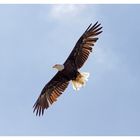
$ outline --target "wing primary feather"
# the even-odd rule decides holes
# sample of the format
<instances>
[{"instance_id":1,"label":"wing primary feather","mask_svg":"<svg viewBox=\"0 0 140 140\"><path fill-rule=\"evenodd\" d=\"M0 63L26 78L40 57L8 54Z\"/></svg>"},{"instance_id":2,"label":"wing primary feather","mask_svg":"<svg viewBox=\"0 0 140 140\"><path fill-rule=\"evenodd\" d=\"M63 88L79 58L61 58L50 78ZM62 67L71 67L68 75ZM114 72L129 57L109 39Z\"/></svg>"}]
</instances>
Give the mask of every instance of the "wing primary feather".
<instances>
[{"instance_id":1,"label":"wing primary feather","mask_svg":"<svg viewBox=\"0 0 140 140\"><path fill-rule=\"evenodd\" d=\"M88 27L85 32L87 32L90 27L91 27L92 23L88 26Z\"/></svg>"},{"instance_id":2,"label":"wing primary feather","mask_svg":"<svg viewBox=\"0 0 140 140\"><path fill-rule=\"evenodd\" d=\"M92 27L92 31L98 28L101 24L99 24L93 28Z\"/></svg>"},{"instance_id":3,"label":"wing primary feather","mask_svg":"<svg viewBox=\"0 0 140 140\"><path fill-rule=\"evenodd\" d=\"M86 37L96 36L101 33L103 32L101 31L97 32L90 32L86 34Z\"/></svg>"},{"instance_id":4,"label":"wing primary feather","mask_svg":"<svg viewBox=\"0 0 140 140\"><path fill-rule=\"evenodd\" d=\"M88 38L83 41L85 42L95 42L99 39L97 38Z\"/></svg>"},{"instance_id":5,"label":"wing primary feather","mask_svg":"<svg viewBox=\"0 0 140 140\"><path fill-rule=\"evenodd\" d=\"M96 33L95 36L96 36L102 33L104 31L100 31Z\"/></svg>"},{"instance_id":6,"label":"wing primary feather","mask_svg":"<svg viewBox=\"0 0 140 140\"><path fill-rule=\"evenodd\" d=\"M38 108L37 106L36 117L38 114Z\"/></svg>"},{"instance_id":7,"label":"wing primary feather","mask_svg":"<svg viewBox=\"0 0 140 140\"><path fill-rule=\"evenodd\" d=\"M89 32L93 30L97 27L101 25L97 23L99 22L98 21L88 30ZM96 25L97 25L97 26L96 27Z\"/></svg>"},{"instance_id":8,"label":"wing primary feather","mask_svg":"<svg viewBox=\"0 0 140 140\"><path fill-rule=\"evenodd\" d=\"M90 27L92 28L88 31L91 32L99 27L101 24L97 24L96 26Z\"/></svg>"},{"instance_id":9,"label":"wing primary feather","mask_svg":"<svg viewBox=\"0 0 140 140\"><path fill-rule=\"evenodd\" d=\"M101 27L99 29L98 27L95 31L94 29L94 32L97 32L103 28Z\"/></svg>"},{"instance_id":10,"label":"wing primary feather","mask_svg":"<svg viewBox=\"0 0 140 140\"><path fill-rule=\"evenodd\" d=\"M91 43L86 42L85 44L91 46L95 46L93 45L95 44Z\"/></svg>"},{"instance_id":11,"label":"wing primary feather","mask_svg":"<svg viewBox=\"0 0 140 140\"><path fill-rule=\"evenodd\" d=\"M44 113L44 109L42 109L42 116Z\"/></svg>"},{"instance_id":12,"label":"wing primary feather","mask_svg":"<svg viewBox=\"0 0 140 140\"><path fill-rule=\"evenodd\" d=\"M41 113L41 107L39 105L39 117Z\"/></svg>"}]
</instances>

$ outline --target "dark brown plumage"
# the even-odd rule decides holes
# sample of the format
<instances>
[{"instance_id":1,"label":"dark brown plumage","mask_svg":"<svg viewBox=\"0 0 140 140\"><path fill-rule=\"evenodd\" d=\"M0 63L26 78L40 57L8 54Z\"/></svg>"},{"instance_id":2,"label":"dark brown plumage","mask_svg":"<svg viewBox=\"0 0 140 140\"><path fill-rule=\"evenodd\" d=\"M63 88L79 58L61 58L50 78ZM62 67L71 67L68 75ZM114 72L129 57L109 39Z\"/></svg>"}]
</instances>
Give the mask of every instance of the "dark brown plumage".
<instances>
[{"instance_id":1,"label":"dark brown plumage","mask_svg":"<svg viewBox=\"0 0 140 140\"><path fill-rule=\"evenodd\" d=\"M74 48L67 59L63 64L64 68L63 70L57 72L55 76L47 83L41 92L41 93L33 107L34 108L33 112L37 111L36 112L36 115L40 115L39 116L44 114L44 110L48 108L50 105L56 101L57 101L57 99L67 87L69 83L71 80L76 82L80 84L84 84L83 83L79 83L84 79L80 79L81 77L84 78L86 78L77 70L81 68L87 59L90 53L91 51L92 53L92 47L98 39L97 35L98 35L103 32L101 31L102 27L99 26L102 25L97 23L99 22L97 22L93 25L93 27L91 23L89 26L83 34L79 39L76 44Z\"/></svg>"}]
</instances>

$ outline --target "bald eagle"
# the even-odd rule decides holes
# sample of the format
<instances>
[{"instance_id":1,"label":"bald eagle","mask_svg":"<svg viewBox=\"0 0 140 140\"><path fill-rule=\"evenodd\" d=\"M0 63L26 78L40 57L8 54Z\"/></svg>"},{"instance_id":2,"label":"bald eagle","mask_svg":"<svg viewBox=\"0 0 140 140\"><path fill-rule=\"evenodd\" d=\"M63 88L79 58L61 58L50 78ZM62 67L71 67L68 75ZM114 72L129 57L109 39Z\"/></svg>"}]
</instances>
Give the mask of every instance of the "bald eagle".
<instances>
[{"instance_id":1,"label":"bald eagle","mask_svg":"<svg viewBox=\"0 0 140 140\"><path fill-rule=\"evenodd\" d=\"M101 30L102 28L98 22L96 22L93 26L91 23L79 39L76 44L74 48L66 60L63 65L57 64L53 66L54 69L55 67L58 71L54 77L48 82L42 90L40 95L35 103L33 107L33 112L36 112L36 115L40 115L39 116L44 114L44 110L46 109L57 100L57 99L67 87L70 81L72 81L72 85L75 90L79 90L82 86L84 86L89 77L89 73L85 72L79 72L79 70L83 65L87 59L90 53L91 51L92 53L92 47L98 39L97 35L101 34L102 32Z\"/></svg>"}]
</instances>

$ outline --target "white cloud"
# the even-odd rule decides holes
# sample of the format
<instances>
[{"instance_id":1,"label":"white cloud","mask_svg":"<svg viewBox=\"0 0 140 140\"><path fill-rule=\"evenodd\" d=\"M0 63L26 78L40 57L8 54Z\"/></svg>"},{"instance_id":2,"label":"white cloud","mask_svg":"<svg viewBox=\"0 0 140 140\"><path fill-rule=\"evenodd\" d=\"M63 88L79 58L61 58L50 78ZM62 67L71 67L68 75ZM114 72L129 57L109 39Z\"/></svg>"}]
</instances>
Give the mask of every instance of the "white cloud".
<instances>
[{"instance_id":1,"label":"white cloud","mask_svg":"<svg viewBox=\"0 0 140 140\"><path fill-rule=\"evenodd\" d=\"M71 4L67 5L64 4L60 5L52 5L50 12L50 16L53 18L58 19L66 18L66 19L70 17L75 17L84 11L86 7L86 5L75 5Z\"/></svg>"}]
</instances>

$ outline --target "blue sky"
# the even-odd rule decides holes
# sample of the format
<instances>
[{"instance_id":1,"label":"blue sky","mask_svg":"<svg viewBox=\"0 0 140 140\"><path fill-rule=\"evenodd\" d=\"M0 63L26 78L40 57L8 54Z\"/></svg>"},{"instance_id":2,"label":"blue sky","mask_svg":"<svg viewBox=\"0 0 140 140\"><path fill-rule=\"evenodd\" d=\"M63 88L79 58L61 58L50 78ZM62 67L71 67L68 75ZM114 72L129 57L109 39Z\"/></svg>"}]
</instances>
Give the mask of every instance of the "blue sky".
<instances>
[{"instance_id":1,"label":"blue sky","mask_svg":"<svg viewBox=\"0 0 140 140\"><path fill-rule=\"evenodd\" d=\"M140 13L140 5L0 5L0 66L1 64L0 81L0 135L55 135L93 135L140 135L140 85L139 87L140 79L140 41L139 37L140 29L140 16L137 14ZM71 83L69 86L57 102L46 111L43 117L37 117L32 112L32 107L44 86L53 76L57 72L51 67L57 63L63 63L73 48L78 39L90 23L94 23L99 20L103 27L103 32L95 46L94 53L91 54L87 62L81 70L81 71L90 72L90 77L86 86L77 92L73 91Z\"/></svg>"}]
</instances>

